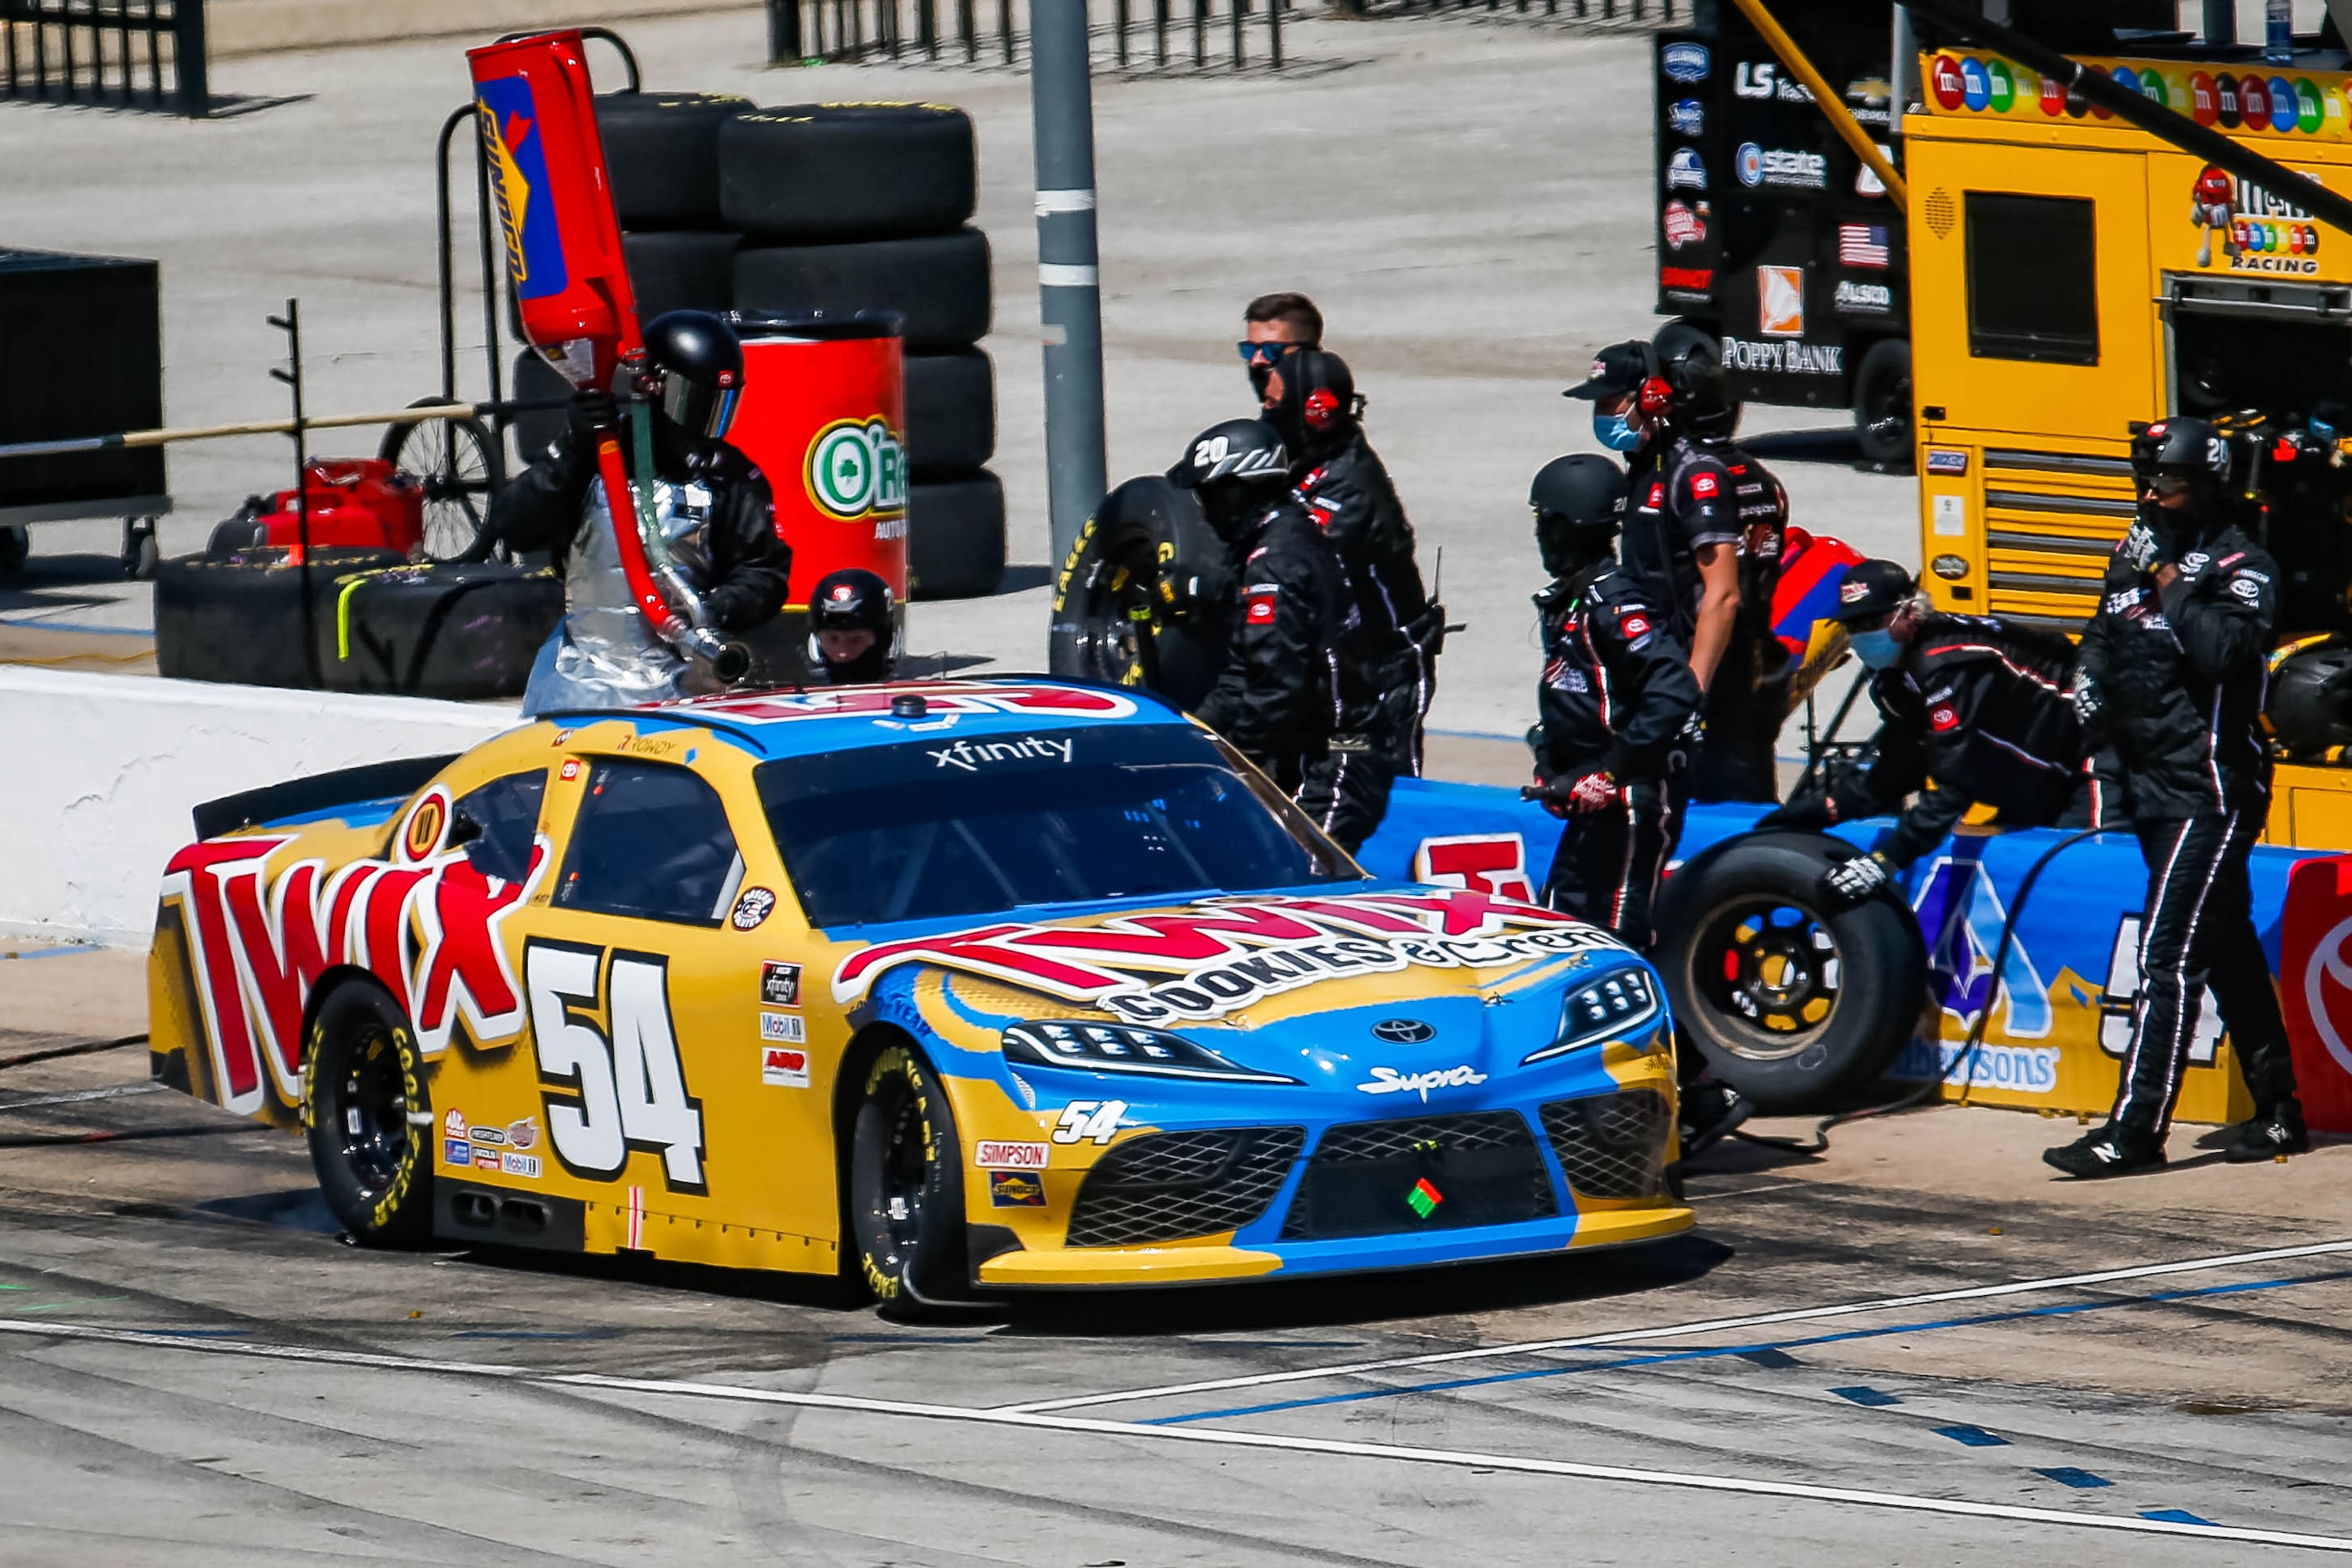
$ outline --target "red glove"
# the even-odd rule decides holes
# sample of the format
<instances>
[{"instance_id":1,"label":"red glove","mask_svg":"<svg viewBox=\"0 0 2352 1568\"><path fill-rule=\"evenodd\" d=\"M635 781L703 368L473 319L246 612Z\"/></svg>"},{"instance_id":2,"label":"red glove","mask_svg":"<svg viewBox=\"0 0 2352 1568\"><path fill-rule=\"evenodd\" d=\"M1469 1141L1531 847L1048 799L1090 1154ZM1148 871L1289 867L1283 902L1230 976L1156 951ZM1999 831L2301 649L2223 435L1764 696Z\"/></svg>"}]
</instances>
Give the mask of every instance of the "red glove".
<instances>
[{"instance_id":1,"label":"red glove","mask_svg":"<svg viewBox=\"0 0 2352 1568\"><path fill-rule=\"evenodd\" d=\"M1618 803L1618 784L1614 775L1605 771L1595 771L1576 780L1568 794L1567 803L1570 810L1580 814L1586 814L1611 808Z\"/></svg>"}]
</instances>

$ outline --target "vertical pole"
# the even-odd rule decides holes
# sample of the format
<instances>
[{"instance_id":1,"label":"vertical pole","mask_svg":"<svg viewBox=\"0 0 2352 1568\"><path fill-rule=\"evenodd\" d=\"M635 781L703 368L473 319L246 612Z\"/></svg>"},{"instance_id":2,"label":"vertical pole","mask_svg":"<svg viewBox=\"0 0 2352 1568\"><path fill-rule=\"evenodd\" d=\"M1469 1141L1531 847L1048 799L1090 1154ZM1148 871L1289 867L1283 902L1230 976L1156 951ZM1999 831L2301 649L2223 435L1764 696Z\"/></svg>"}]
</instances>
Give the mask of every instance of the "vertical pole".
<instances>
[{"instance_id":1,"label":"vertical pole","mask_svg":"<svg viewBox=\"0 0 2352 1568\"><path fill-rule=\"evenodd\" d=\"M2210 48L2234 46L2237 41L2235 0L2202 0L2202 35L2205 45Z\"/></svg>"},{"instance_id":2,"label":"vertical pole","mask_svg":"<svg viewBox=\"0 0 2352 1568\"><path fill-rule=\"evenodd\" d=\"M1066 561L1087 516L1107 488L1101 329L1088 45L1085 0L1031 0L1032 82L1052 562Z\"/></svg>"},{"instance_id":3,"label":"vertical pole","mask_svg":"<svg viewBox=\"0 0 2352 1568\"><path fill-rule=\"evenodd\" d=\"M1282 68L1282 13L1286 0L1268 0L1267 17L1270 69L1278 70Z\"/></svg>"},{"instance_id":4,"label":"vertical pole","mask_svg":"<svg viewBox=\"0 0 2352 1568\"><path fill-rule=\"evenodd\" d=\"M298 299L288 299L285 316L268 318L269 324L286 332L289 345L289 370L272 370L271 376L290 387L292 405L292 426L289 433L295 445L296 472L295 501L298 530L299 569L300 573L302 663L312 687L322 685L322 673L319 666L312 600L307 496L307 432Z\"/></svg>"},{"instance_id":5,"label":"vertical pole","mask_svg":"<svg viewBox=\"0 0 2352 1568\"><path fill-rule=\"evenodd\" d=\"M1890 141L1901 134L1902 120L1910 100L1915 79L1916 46L1909 8L1898 3L1893 6L1890 37L1890 72L1889 130Z\"/></svg>"},{"instance_id":6,"label":"vertical pole","mask_svg":"<svg viewBox=\"0 0 2352 1568\"><path fill-rule=\"evenodd\" d=\"M1192 0L1193 65L1196 69L1205 68L1205 35L1210 0Z\"/></svg>"},{"instance_id":7,"label":"vertical pole","mask_svg":"<svg viewBox=\"0 0 2352 1568\"><path fill-rule=\"evenodd\" d=\"M1014 35L1012 17L1012 0L999 0L998 17L1003 63L1009 67L1014 63L1015 56ZM1032 22L1032 48L1034 57L1035 21L1033 8ZM1081 11L1080 24L1083 30L1084 18Z\"/></svg>"},{"instance_id":8,"label":"vertical pole","mask_svg":"<svg viewBox=\"0 0 2352 1568\"><path fill-rule=\"evenodd\" d=\"M209 116L209 105L205 0L174 0L174 65L179 114L190 118L205 118Z\"/></svg>"},{"instance_id":9,"label":"vertical pole","mask_svg":"<svg viewBox=\"0 0 2352 1568\"><path fill-rule=\"evenodd\" d=\"M798 64L803 58L801 0L767 0L769 60L772 65Z\"/></svg>"},{"instance_id":10,"label":"vertical pole","mask_svg":"<svg viewBox=\"0 0 2352 1568\"><path fill-rule=\"evenodd\" d=\"M1163 68L1167 66L1169 58L1168 38L1171 0L1154 0L1155 62L1157 67Z\"/></svg>"},{"instance_id":11,"label":"vertical pole","mask_svg":"<svg viewBox=\"0 0 2352 1568\"><path fill-rule=\"evenodd\" d=\"M1237 71L1244 65L1244 26L1247 0L1228 0L1231 42L1231 67Z\"/></svg>"},{"instance_id":12,"label":"vertical pole","mask_svg":"<svg viewBox=\"0 0 2352 1568\"><path fill-rule=\"evenodd\" d=\"M1115 0L1115 57L1118 66L1123 69L1129 65L1129 0Z\"/></svg>"}]
</instances>

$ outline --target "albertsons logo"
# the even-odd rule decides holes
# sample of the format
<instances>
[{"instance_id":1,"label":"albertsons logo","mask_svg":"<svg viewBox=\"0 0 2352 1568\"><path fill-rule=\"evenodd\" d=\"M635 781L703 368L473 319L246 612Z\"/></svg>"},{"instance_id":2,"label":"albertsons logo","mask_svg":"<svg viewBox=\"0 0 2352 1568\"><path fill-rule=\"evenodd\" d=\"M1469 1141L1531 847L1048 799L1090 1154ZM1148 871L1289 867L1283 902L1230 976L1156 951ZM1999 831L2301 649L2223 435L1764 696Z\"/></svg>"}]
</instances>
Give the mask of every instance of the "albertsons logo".
<instances>
[{"instance_id":1,"label":"albertsons logo","mask_svg":"<svg viewBox=\"0 0 2352 1568\"><path fill-rule=\"evenodd\" d=\"M903 513L907 505L908 478L902 440L878 417L837 421L824 427L814 439L807 460L806 488L813 503L828 515L846 521Z\"/></svg>"}]
</instances>

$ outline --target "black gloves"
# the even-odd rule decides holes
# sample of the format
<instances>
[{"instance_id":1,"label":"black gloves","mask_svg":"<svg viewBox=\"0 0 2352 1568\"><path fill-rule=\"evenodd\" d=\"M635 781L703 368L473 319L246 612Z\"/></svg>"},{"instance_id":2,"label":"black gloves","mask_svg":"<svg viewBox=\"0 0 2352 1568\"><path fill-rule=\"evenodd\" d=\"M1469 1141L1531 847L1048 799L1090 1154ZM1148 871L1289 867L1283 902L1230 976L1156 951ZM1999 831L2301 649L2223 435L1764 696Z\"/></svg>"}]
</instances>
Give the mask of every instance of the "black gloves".
<instances>
[{"instance_id":1,"label":"black gloves","mask_svg":"<svg viewBox=\"0 0 2352 1568\"><path fill-rule=\"evenodd\" d=\"M617 400L609 390L590 386L574 391L566 412L567 427L575 440L586 444L597 432L617 430L619 411Z\"/></svg>"}]
</instances>

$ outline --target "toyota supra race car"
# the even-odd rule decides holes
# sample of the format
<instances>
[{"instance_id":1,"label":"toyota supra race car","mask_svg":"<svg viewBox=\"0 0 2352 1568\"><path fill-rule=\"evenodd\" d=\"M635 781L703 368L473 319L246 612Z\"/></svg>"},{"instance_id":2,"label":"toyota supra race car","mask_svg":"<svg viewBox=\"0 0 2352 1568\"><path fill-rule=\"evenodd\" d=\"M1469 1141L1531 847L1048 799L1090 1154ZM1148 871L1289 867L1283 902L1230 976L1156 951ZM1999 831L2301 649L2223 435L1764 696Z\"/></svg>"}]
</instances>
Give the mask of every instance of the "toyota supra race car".
<instances>
[{"instance_id":1,"label":"toyota supra race car","mask_svg":"<svg viewBox=\"0 0 2352 1568\"><path fill-rule=\"evenodd\" d=\"M1562 914L1467 889L1372 881L1220 740L1149 694L1056 682L939 682L730 698L546 719L450 756L305 779L199 807L198 838L168 864L149 972L156 1075L195 1096L306 1135L326 1203L361 1242L494 1244L856 1278L900 1305L1030 1288L1192 1283L1433 1265L1643 1241L1691 1225L1669 1182L1675 1120L1671 1029L1657 977L1612 936Z\"/></svg>"}]
</instances>

